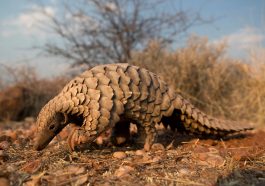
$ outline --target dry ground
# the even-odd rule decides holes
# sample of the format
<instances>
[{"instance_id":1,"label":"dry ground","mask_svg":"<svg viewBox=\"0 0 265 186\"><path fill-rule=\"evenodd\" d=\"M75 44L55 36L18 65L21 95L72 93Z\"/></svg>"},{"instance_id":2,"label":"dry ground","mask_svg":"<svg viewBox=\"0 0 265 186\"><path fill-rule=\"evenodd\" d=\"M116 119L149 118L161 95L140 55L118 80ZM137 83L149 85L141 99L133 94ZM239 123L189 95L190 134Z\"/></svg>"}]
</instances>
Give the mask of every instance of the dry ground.
<instances>
[{"instance_id":1,"label":"dry ground","mask_svg":"<svg viewBox=\"0 0 265 186\"><path fill-rule=\"evenodd\" d=\"M200 139L163 130L159 131L159 143L155 144L150 152L146 153L131 144L125 147L101 146L94 144L89 147L84 147L71 154L67 149L65 139L67 136L67 129L62 132L44 151L37 152L32 149L32 140L34 136L35 124L33 120L28 119L24 122L17 123L11 122L0 123L0 185L24 185L28 186L35 185L135 185L225 185L265 185L265 129L259 129L229 140Z\"/></svg>"}]
</instances>

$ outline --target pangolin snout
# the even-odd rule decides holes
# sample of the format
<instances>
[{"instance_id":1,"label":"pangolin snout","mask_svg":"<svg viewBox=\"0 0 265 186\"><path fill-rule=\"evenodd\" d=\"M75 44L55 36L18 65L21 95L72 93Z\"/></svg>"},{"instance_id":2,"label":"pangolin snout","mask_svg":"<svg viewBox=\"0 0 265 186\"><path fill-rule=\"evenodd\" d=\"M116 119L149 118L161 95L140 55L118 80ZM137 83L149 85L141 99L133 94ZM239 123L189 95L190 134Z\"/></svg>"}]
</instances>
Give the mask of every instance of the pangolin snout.
<instances>
[{"instance_id":1,"label":"pangolin snout","mask_svg":"<svg viewBox=\"0 0 265 186\"><path fill-rule=\"evenodd\" d=\"M34 149L39 151L44 149L50 142L54 137L56 135L54 135L47 133L44 133L40 134L36 137L34 145Z\"/></svg>"}]
</instances>

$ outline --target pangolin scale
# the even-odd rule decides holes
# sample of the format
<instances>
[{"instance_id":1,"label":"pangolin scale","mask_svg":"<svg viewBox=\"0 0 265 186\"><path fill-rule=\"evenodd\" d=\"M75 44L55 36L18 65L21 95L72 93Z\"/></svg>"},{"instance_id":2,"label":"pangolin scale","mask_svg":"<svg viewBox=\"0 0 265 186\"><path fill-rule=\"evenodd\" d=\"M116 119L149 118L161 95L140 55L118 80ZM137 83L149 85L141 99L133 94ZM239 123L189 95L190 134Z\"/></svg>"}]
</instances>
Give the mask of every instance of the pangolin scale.
<instances>
[{"instance_id":1,"label":"pangolin scale","mask_svg":"<svg viewBox=\"0 0 265 186\"><path fill-rule=\"evenodd\" d=\"M116 131L116 135L121 135L128 130L130 122L136 123L140 139L144 139L144 149L149 150L155 139L156 135L156 131L155 124L162 122L165 126L169 126L173 129L185 130L194 133L205 135L224 135L245 130L252 129L252 125L242 124L236 122L219 120L209 116L199 110L177 93L155 74L143 68L126 64L107 64L97 66L81 74L69 82L58 95L48 102L42 109L37 119L37 138L34 146L38 150L45 148L52 139L69 123L73 123L77 126L68 137L69 146L73 150L75 145L82 143L89 143L96 139L99 135L107 130L112 128Z\"/></svg>"}]
</instances>

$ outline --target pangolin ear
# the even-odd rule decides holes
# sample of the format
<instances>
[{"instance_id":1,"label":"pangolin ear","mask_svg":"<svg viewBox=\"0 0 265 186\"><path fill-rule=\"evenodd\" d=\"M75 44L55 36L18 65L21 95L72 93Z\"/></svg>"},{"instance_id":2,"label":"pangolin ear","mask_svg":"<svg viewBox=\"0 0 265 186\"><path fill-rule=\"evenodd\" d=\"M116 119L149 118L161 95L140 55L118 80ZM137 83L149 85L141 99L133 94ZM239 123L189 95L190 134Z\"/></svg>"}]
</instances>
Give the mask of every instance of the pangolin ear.
<instances>
[{"instance_id":1,"label":"pangolin ear","mask_svg":"<svg viewBox=\"0 0 265 186\"><path fill-rule=\"evenodd\" d=\"M56 116L60 123L65 124L67 124L68 118L67 114L63 113L57 113Z\"/></svg>"},{"instance_id":2,"label":"pangolin ear","mask_svg":"<svg viewBox=\"0 0 265 186\"><path fill-rule=\"evenodd\" d=\"M64 118L63 123L66 124L68 123L68 115L64 113L63 114Z\"/></svg>"}]
</instances>

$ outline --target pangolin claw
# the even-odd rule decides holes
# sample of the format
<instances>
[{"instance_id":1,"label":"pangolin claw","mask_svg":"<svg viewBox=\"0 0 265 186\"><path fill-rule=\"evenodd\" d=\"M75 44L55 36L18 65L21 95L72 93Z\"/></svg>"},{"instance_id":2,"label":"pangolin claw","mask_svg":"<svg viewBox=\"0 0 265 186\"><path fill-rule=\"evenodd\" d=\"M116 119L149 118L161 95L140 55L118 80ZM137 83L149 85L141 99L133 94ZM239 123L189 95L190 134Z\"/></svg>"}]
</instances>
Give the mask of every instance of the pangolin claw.
<instances>
[{"instance_id":1,"label":"pangolin claw","mask_svg":"<svg viewBox=\"0 0 265 186\"><path fill-rule=\"evenodd\" d=\"M70 152L74 151L76 145L78 145L78 138L77 129L73 129L71 133L70 134L67 139L68 145Z\"/></svg>"}]
</instances>

